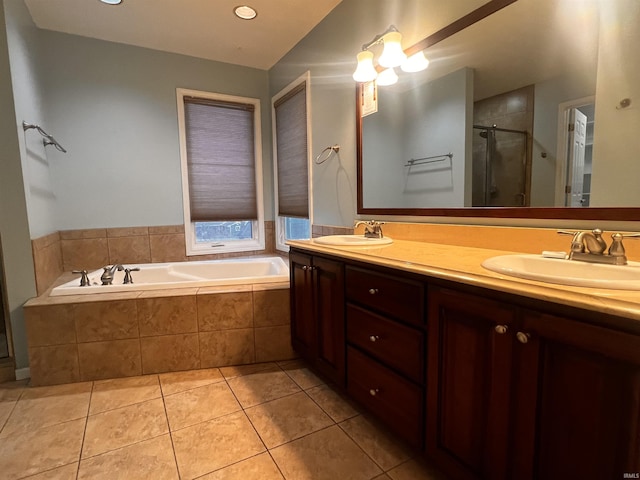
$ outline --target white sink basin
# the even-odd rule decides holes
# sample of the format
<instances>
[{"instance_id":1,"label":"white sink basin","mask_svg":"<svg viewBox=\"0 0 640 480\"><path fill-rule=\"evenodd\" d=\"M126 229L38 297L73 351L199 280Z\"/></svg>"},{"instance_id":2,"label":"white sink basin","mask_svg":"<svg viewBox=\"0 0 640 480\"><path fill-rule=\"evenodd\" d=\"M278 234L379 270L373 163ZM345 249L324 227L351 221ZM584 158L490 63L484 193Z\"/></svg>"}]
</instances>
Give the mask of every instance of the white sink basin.
<instances>
[{"instance_id":1,"label":"white sink basin","mask_svg":"<svg viewBox=\"0 0 640 480\"><path fill-rule=\"evenodd\" d=\"M343 246L377 246L390 244L394 241L389 237L377 238L368 238L361 235L329 235L312 239L317 243L326 245Z\"/></svg>"},{"instance_id":2,"label":"white sink basin","mask_svg":"<svg viewBox=\"0 0 640 480\"><path fill-rule=\"evenodd\" d=\"M521 254L523 255L508 255L492 257L482 262L482 267L495 272L511 276L557 284L608 289L633 290L640 290L640 262L630 262L626 265L618 266L602 264L595 264L571 260L545 258L539 255Z\"/></svg>"}]
</instances>

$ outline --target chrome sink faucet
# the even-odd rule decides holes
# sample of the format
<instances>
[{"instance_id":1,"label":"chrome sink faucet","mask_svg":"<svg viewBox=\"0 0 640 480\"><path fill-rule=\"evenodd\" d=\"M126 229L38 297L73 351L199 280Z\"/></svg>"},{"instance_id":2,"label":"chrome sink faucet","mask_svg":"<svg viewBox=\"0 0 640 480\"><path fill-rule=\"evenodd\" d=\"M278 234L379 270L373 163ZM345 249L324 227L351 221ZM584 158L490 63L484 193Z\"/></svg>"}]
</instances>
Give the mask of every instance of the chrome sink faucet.
<instances>
[{"instance_id":1,"label":"chrome sink faucet","mask_svg":"<svg viewBox=\"0 0 640 480\"><path fill-rule=\"evenodd\" d=\"M354 229L358 227L359 225L363 225L365 230L364 235L367 238L383 238L382 226L385 222L379 222L375 220L371 220L369 221L356 221L354 225Z\"/></svg>"},{"instance_id":2,"label":"chrome sink faucet","mask_svg":"<svg viewBox=\"0 0 640 480\"><path fill-rule=\"evenodd\" d=\"M123 271L124 269L123 265L119 264L113 264L115 265L107 266L103 267L103 273L101 276L102 285L111 285L113 281L115 271Z\"/></svg>"},{"instance_id":3,"label":"chrome sink faucet","mask_svg":"<svg viewBox=\"0 0 640 480\"><path fill-rule=\"evenodd\" d=\"M571 250L568 258L571 260L617 265L623 265L627 264L627 258L625 253L625 249L622 243L623 238L629 238L640 237L640 234L630 234L612 233L612 242L608 250L606 242L602 237L603 231L597 228L590 232L584 231L568 231L560 230L556 233L564 235L572 235Z\"/></svg>"}]
</instances>

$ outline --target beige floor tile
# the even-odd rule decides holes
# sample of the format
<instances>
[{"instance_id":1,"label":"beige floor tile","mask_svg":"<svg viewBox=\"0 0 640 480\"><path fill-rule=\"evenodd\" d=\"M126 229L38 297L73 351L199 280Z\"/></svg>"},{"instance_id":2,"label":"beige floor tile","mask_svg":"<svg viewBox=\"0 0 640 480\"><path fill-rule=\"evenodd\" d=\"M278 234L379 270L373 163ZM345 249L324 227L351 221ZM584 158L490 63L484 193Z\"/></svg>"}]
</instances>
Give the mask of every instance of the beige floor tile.
<instances>
[{"instance_id":1,"label":"beige floor tile","mask_svg":"<svg viewBox=\"0 0 640 480\"><path fill-rule=\"evenodd\" d=\"M144 376L98 381L94 383L89 413L91 415L121 407L134 404L161 397L161 392L157 375Z\"/></svg>"},{"instance_id":2,"label":"beige floor tile","mask_svg":"<svg viewBox=\"0 0 640 480\"><path fill-rule=\"evenodd\" d=\"M243 407L247 408L288 395L301 391L295 382L285 373L279 369L275 371L267 370L239 377L228 379L228 383Z\"/></svg>"},{"instance_id":3,"label":"beige floor tile","mask_svg":"<svg viewBox=\"0 0 640 480\"><path fill-rule=\"evenodd\" d=\"M26 388L17 402L2 431L0 437L15 433L20 433L77 419L86 417L88 412L92 383L82 383L42 387Z\"/></svg>"},{"instance_id":4,"label":"beige floor tile","mask_svg":"<svg viewBox=\"0 0 640 480\"><path fill-rule=\"evenodd\" d=\"M353 403L340 395L327 385L320 385L305 391L334 421L338 423L355 416L359 414L358 410Z\"/></svg>"},{"instance_id":5,"label":"beige floor tile","mask_svg":"<svg viewBox=\"0 0 640 480\"><path fill-rule=\"evenodd\" d=\"M279 471L277 467L268 453L263 453L204 476L198 480L285 480Z\"/></svg>"},{"instance_id":6,"label":"beige floor tile","mask_svg":"<svg viewBox=\"0 0 640 480\"><path fill-rule=\"evenodd\" d=\"M377 465L363 453L361 449L336 425L275 448L269 452L282 472L287 479L303 480L369 480L382 472Z\"/></svg>"},{"instance_id":7,"label":"beige floor tile","mask_svg":"<svg viewBox=\"0 0 640 480\"><path fill-rule=\"evenodd\" d=\"M135 479L164 480L178 479L178 472L173 452L171 440L169 435L164 435L81 461L78 477L79 480L131 480Z\"/></svg>"},{"instance_id":8,"label":"beige floor tile","mask_svg":"<svg viewBox=\"0 0 640 480\"><path fill-rule=\"evenodd\" d=\"M175 453L181 478L190 479L206 474L266 451L263 444L243 412L238 412L177 431L172 433Z\"/></svg>"},{"instance_id":9,"label":"beige floor tile","mask_svg":"<svg viewBox=\"0 0 640 480\"><path fill-rule=\"evenodd\" d=\"M387 472L392 480L447 480L447 477L443 475L440 471L430 466L424 462L415 460L410 460Z\"/></svg>"},{"instance_id":10,"label":"beige floor tile","mask_svg":"<svg viewBox=\"0 0 640 480\"><path fill-rule=\"evenodd\" d=\"M339 426L385 471L397 466L410 459L412 455L406 446L363 416L360 415L342 422Z\"/></svg>"},{"instance_id":11,"label":"beige floor tile","mask_svg":"<svg viewBox=\"0 0 640 480\"><path fill-rule=\"evenodd\" d=\"M270 363L259 363L246 365L234 366L222 367L219 369L222 374L226 380L237 377L257 373L263 371L277 371L279 370L278 366L274 363L268 362Z\"/></svg>"},{"instance_id":12,"label":"beige floor tile","mask_svg":"<svg viewBox=\"0 0 640 480\"><path fill-rule=\"evenodd\" d=\"M49 470L78 461L82 444L83 433L85 425L85 419L83 418L51 426L44 427L37 430L28 430L18 435L12 435L2 439L0 443L0 470L3 480L8 480L20 478Z\"/></svg>"},{"instance_id":13,"label":"beige floor tile","mask_svg":"<svg viewBox=\"0 0 640 480\"><path fill-rule=\"evenodd\" d=\"M28 379L24 380L2 383L0 385L0 402L8 402L17 401L27 387Z\"/></svg>"},{"instance_id":14,"label":"beige floor tile","mask_svg":"<svg viewBox=\"0 0 640 480\"><path fill-rule=\"evenodd\" d=\"M235 412L242 409L226 382L219 382L164 397L164 401L171 431L173 431Z\"/></svg>"},{"instance_id":15,"label":"beige floor tile","mask_svg":"<svg viewBox=\"0 0 640 480\"><path fill-rule=\"evenodd\" d=\"M70 464L50 470L41 473L34 476L28 477L28 480L76 480L78 471L78 461Z\"/></svg>"},{"instance_id":16,"label":"beige floor tile","mask_svg":"<svg viewBox=\"0 0 640 480\"><path fill-rule=\"evenodd\" d=\"M225 380L219 369L215 368L208 369L194 370L170 373L160 374L159 377L163 395L166 396L207 385Z\"/></svg>"},{"instance_id":17,"label":"beige floor tile","mask_svg":"<svg viewBox=\"0 0 640 480\"><path fill-rule=\"evenodd\" d=\"M267 448L273 448L287 442L324 428L334 423L303 391L299 393L278 399L247 409L245 412L261 437Z\"/></svg>"},{"instance_id":18,"label":"beige floor tile","mask_svg":"<svg viewBox=\"0 0 640 480\"><path fill-rule=\"evenodd\" d=\"M162 399L154 399L149 401L104 412L88 418L82 454L83 459L97 455L145 440L161 435L169 431Z\"/></svg>"},{"instance_id":19,"label":"beige floor tile","mask_svg":"<svg viewBox=\"0 0 640 480\"><path fill-rule=\"evenodd\" d=\"M299 360L293 360L288 362L283 362L279 364L284 371L304 390L323 384L323 381L307 368L307 364L303 361Z\"/></svg>"}]
</instances>

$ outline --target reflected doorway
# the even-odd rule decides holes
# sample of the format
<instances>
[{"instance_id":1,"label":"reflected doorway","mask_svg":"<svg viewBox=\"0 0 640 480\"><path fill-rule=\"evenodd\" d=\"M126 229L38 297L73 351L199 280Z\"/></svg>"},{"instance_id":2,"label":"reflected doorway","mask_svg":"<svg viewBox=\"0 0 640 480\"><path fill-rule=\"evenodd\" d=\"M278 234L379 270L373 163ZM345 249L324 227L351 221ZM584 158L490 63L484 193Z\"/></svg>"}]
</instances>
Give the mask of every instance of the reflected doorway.
<instances>
[{"instance_id":1,"label":"reflected doorway","mask_svg":"<svg viewBox=\"0 0 640 480\"><path fill-rule=\"evenodd\" d=\"M588 207L590 203L594 128L595 120L595 97L587 97L562 103L559 107L558 160L556 172L556 205L568 207Z\"/></svg>"}]
</instances>

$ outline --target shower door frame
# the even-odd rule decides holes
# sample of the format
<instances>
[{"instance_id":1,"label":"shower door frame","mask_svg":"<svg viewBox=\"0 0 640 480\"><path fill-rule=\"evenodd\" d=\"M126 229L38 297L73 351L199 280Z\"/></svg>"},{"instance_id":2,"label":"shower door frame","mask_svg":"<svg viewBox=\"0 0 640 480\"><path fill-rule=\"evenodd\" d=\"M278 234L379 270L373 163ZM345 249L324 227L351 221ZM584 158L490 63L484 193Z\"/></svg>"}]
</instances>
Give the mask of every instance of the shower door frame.
<instances>
[{"instance_id":1,"label":"shower door frame","mask_svg":"<svg viewBox=\"0 0 640 480\"><path fill-rule=\"evenodd\" d=\"M524 171L523 182L523 204L519 206L511 206L514 207L529 207L531 200L531 170L532 164L531 160L532 154L532 142L530 142L531 136L527 130L520 130L497 127L496 125L492 126L488 126L473 124L471 129L475 129L487 131L487 133L492 132L495 137L495 132L514 133L524 135L524 163L523 167ZM486 201L487 190L486 179L490 173L487 168L485 160L485 204L489 202ZM487 150L484 155L488 155L488 137L487 139ZM483 207L491 208L493 206L485 205Z\"/></svg>"}]
</instances>

